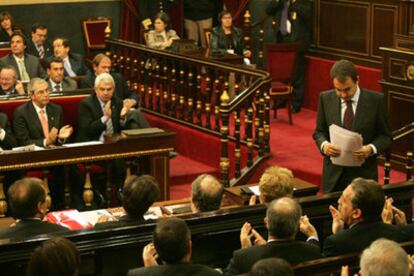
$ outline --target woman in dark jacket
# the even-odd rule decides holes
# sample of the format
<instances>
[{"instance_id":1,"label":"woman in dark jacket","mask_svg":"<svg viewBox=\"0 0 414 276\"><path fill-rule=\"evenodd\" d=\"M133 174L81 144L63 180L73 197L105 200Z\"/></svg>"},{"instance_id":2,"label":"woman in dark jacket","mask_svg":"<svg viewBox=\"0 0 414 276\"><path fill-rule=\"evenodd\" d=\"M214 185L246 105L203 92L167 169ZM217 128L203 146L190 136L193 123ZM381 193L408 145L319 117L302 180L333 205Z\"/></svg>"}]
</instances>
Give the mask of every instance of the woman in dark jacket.
<instances>
[{"instance_id":1,"label":"woman in dark jacket","mask_svg":"<svg viewBox=\"0 0 414 276\"><path fill-rule=\"evenodd\" d=\"M10 38L13 33L13 27L14 21L12 16L9 12L5 11L4 12L0 12L0 42L10 42Z\"/></svg>"}]
</instances>

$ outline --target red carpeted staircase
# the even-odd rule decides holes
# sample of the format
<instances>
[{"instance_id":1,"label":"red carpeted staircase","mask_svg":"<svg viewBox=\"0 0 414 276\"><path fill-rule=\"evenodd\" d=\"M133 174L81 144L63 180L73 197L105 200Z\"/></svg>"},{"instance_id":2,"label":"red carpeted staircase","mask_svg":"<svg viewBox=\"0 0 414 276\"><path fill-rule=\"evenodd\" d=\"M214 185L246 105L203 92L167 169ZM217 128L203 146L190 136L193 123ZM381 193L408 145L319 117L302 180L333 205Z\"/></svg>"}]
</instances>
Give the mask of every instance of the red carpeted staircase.
<instances>
[{"instance_id":1,"label":"red carpeted staircase","mask_svg":"<svg viewBox=\"0 0 414 276\"><path fill-rule=\"evenodd\" d=\"M273 114L271 114L271 135L270 144L272 152L271 157L262 164L249 182L252 183L257 182L265 168L272 165L278 165L291 169L296 177L297 177L320 186L321 181L322 163L322 157L312 138L313 131L315 126L316 116L316 112L306 109L302 109L302 111L293 115L293 125L288 125L287 109L279 110L277 119L273 119ZM170 160L170 191L171 199L177 199L190 196L191 192L191 183L199 174L208 173L219 176L220 139L216 137L164 120L152 115L145 114L151 125L177 132L176 150L179 155ZM395 171L391 171L391 183L405 180L405 174ZM383 168L379 166L379 172L380 182L382 182L383 174Z\"/></svg>"}]
</instances>

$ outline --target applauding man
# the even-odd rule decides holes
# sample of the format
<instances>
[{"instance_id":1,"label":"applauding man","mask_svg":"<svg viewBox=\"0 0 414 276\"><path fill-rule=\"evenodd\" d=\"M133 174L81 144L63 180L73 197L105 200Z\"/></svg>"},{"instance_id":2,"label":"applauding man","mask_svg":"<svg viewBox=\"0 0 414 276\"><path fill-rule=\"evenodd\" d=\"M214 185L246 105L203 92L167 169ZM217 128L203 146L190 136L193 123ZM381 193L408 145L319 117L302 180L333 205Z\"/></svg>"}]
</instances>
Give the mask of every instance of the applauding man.
<instances>
[{"instance_id":1,"label":"applauding man","mask_svg":"<svg viewBox=\"0 0 414 276\"><path fill-rule=\"evenodd\" d=\"M64 126L63 123L63 109L58 105L50 102L49 97L48 85L45 80L38 78L33 78L29 84L29 95L31 100L17 108L14 113L14 128L18 143L23 146L33 144L43 147L52 147L63 143L68 138L69 138L73 131L72 127L68 125Z\"/></svg>"}]
</instances>

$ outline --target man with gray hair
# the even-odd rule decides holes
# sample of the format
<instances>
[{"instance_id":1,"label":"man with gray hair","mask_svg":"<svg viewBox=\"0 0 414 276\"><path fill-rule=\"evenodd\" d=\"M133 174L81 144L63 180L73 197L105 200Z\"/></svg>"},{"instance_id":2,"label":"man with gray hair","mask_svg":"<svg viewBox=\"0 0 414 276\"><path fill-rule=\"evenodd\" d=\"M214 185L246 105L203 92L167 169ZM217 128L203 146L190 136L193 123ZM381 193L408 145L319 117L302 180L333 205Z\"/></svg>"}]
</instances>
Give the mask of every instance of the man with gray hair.
<instances>
[{"instance_id":1,"label":"man with gray hair","mask_svg":"<svg viewBox=\"0 0 414 276\"><path fill-rule=\"evenodd\" d=\"M271 257L275 257L283 259L292 264L310 260L316 259L321 257L317 232L306 216L302 216L302 211L300 205L293 199L288 197L284 197L272 201L268 206L266 216L264 220L265 225L268 230L268 238L267 243L249 223L245 223L241 230L240 237L242 248L235 251L228 267L228 271L229 275L237 275L249 272L255 263L260 260ZM307 242L294 240L299 229L304 234L308 237ZM255 245L251 245L254 241Z\"/></svg>"},{"instance_id":2,"label":"man with gray hair","mask_svg":"<svg viewBox=\"0 0 414 276\"><path fill-rule=\"evenodd\" d=\"M361 256L360 263L360 267L362 275L367 276L392 276L394 275L407 276L410 274L409 269L409 263L407 254L401 246L397 243L393 241L385 239L378 239L371 244L368 248L364 250Z\"/></svg>"},{"instance_id":3,"label":"man with gray hair","mask_svg":"<svg viewBox=\"0 0 414 276\"><path fill-rule=\"evenodd\" d=\"M63 112L62 107L54 103L50 102L48 85L45 80L38 78L33 78L28 85L29 95L31 100L21 105L15 110L13 123L16 137L18 144L22 146L33 144L42 147L52 147L64 143L68 137L69 138L73 131L72 127L68 125L64 125Z\"/></svg>"},{"instance_id":4,"label":"man with gray hair","mask_svg":"<svg viewBox=\"0 0 414 276\"><path fill-rule=\"evenodd\" d=\"M224 187L214 176L207 174L202 174L195 179L192 184L192 195L191 208L193 212L203 212L212 211L220 209L224 192Z\"/></svg>"},{"instance_id":5,"label":"man with gray hair","mask_svg":"<svg viewBox=\"0 0 414 276\"><path fill-rule=\"evenodd\" d=\"M104 141L104 134L109 136L120 132L121 130L126 128L126 119L132 105L131 101L126 101L122 102L118 97L113 97L114 94L115 84L113 77L107 73L103 73L96 77L94 86L95 92L83 100L79 104L78 115L79 129L77 139L79 141Z\"/></svg>"}]
</instances>

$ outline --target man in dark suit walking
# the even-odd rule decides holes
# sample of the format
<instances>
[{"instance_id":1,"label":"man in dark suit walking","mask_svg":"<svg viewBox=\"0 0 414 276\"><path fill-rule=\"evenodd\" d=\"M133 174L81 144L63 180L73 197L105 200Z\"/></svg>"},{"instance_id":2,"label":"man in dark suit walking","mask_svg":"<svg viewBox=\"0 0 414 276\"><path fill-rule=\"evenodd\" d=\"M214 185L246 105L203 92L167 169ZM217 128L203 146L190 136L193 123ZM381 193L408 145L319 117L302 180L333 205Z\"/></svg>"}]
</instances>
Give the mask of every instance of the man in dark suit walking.
<instances>
[{"instance_id":1,"label":"man in dark suit walking","mask_svg":"<svg viewBox=\"0 0 414 276\"><path fill-rule=\"evenodd\" d=\"M393 225L383 223L381 216L385 201L385 195L378 183L372 180L357 178L344 190L338 201L338 210L332 206L329 207L333 218L332 230L333 234L325 239L323 246L323 256L336 256L351 253L361 252L374 241L380 238L384 238L400 242L404 241L405 237L400 229Z\"/></svg>"},{"instance_id":2,"label":"man in dark suit walking","mask_svg":"<svg viewBox=\"0 0 414 276\"><path fill-rule=\"evenodd\" d=\"M8 191L8 199L13 218L17 221L9 227L0 230L0 239L15 239L17 240L31 237L31 236L47 234L48 233L69 231L68 229L62 226L42 221L47 211L46 200L46 192L40 179L34 178L24 178L11 185Z\"/></svg>"},{"instance_id":3,"label":"man in dark suit walking","mask_svg":"<svg viewBox=\"0 0 414 276\"><path fill-rule=\"evenodd\" d=\"M25 53L25 50L27 46L26 39L23 34L19 33L14 33L11 37L11 53L7 55L0 59L0 69L8 65L13 66L16 70L18 79L24 82L29 82L31 78L39 77L40 78L45 78L45 72L41 66L39 58Z\"/></svg>"},{"instance_id":4,"label":"man in dark suit walking","mask_svg":"<svg viewBox=\"0 0 414 276\"><path fill-rule=\"evenodd\" d=\"M322 187L324 192L341 191L354 179L358 177L377 180L378 179L377 166L377 154L383 152L390 147L392 141L387 109L386 110L385 99L383 94L363 89L358 86L358 74L354 64L346 60L340 60L333 65L330 73L335 89L320 93L316 126L313 138L324 157L323 164ZM331 157L337 157L341 155L341 145L335 145L330 142L329 127L333 124L337 125L361 134L363 141L363 147L357 150L352 153L353 157L364 162L360 167L347 167L335 165L331 162Z\"/></svg>"},{"instance_id":5,"label":"man in dark suit walking","mask_svg":"<svg viewBox=\"0 0 414 276\"><path fill-rule=\"evenodd\" d=\"M49 95L48 86L45 80L37 78L33 78L29 84L29 95L31 100L20 106L14 111L14 129L17 139L19 145L23 146L33 144L42 147L52 147L56 145L64 143L67 138L69 138L73 131L72 127L68 125L64 126L63 121L63 110L59 105L49 102Z\"/></svg>"},{"instance_id":6,"label":"man in dark suit walking","mask_svg":"<svg viewBox=\"0 0 414 276\"><path fill-rule=\"evenodd\" d=\"M312 2L308 0L272 0L266 8L266 13L269 15L274 15L277 26L277 43L299 43L299 48L297 53L297 57L293 79L293 112L299 112L304 98L304 81L306 66L305 54L306 54L311 42L312 10Z\"/></svg>"},{"instance_id":7,"label":"man in dark suit walking","mask_svg":"<svg viewBox=\"0 0 414 276\"><path fill-rule=\"evenodd\" d=\"M91 73L85 64L84 59L82 55L76 53L72 53L70 47L70 42L67 38L59 37L54 39L52 43L54 52L53 57L57 57L62 59L64 63L64 75L70 77L83 76Z\"/></svg>"},{"instance_id":8,"label":"man in dark suit walking","mask_svg":"<svg viewBox=\"0 0 414 276\"><path fill-rule=\"evenodd\" d=\"M153 234L153 242L144 247L142 256L143 256L144 267L130 270L127 275L129 276L150 275L189 275L210 276L223 275L205 265L193 264L190 263L192 251L191 234L190 230L183 219L171 217L171 218L161 219L157 224ZM158 266L157 259L157 255L164 264Z\"/></svg>"},{"instance_id":9,"label":"man in dark suit walking","mask_svg":"<svg viewBox=\"0 0 414 276\"><path fill-rule=\"evenodd\" d=\"M47 80L48 86L50 91L57 93L65 91L72 91L77 89L77 82L73 80L68 77L64 77L64 71L63 60L59 58L53 57L48 64L47 72L48 76Z\"/></svg>"},{"instance_id":10,"label":"man in dark suit walking","mask_svg":"<svg viewBox=\"0 0 414 276\"><path fill-rule=\"evenodd\" d=\"M48 40L47 41L48 30L46 26L40 23L36 23L32 25L31 38L32 39L28 39L26 52L31 55L35 56L43 60L51 56L52 56L53 52L52 50L52 46Z\"/></svg>"},{"instance_id":11,"label":"man in dark suit walking","mask_svg":"<svg viewBox=\"0 0 414 276\"><path fill-rule=\"evenodd\" d=\"M255 263L261 259L273 257L281 258L293 264L309 260L317 259L321 257L317 232L311 224L306 216L302 216L302 211L300 205L292 198L285 197L274 200L270 203L267 209L265 220L265 224L268 230L268 240L267 242L253 229L249 223L245 223L241 229L240 238L242 249L234 251L233 256L228 267L228 271L229 275L237 275L249 272ZM294 240L298 229L309 238L307 242ZM252 238L256 245L252 246Z\"/></svg>"}]
</instances>

